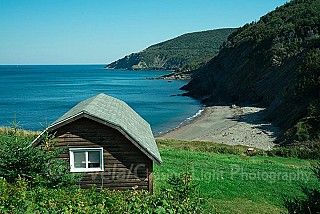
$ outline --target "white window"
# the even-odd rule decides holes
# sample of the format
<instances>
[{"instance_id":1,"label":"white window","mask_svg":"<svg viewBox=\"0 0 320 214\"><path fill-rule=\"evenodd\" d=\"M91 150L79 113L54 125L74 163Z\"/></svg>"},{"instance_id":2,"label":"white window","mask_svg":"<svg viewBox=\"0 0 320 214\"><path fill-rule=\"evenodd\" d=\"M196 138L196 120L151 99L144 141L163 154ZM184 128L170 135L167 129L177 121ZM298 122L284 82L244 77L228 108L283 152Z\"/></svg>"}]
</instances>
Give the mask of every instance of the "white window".
<instances>
[{"instance_id":1,"label":"white window","mask_svg":"<svg viewBox=\"0 0 320 214\"><path fill-rule=\"evenodd\" d=\"M70 148L69 151L71 172L86 172L103 171L103 148Z\"/></svg>"}]
</instances>

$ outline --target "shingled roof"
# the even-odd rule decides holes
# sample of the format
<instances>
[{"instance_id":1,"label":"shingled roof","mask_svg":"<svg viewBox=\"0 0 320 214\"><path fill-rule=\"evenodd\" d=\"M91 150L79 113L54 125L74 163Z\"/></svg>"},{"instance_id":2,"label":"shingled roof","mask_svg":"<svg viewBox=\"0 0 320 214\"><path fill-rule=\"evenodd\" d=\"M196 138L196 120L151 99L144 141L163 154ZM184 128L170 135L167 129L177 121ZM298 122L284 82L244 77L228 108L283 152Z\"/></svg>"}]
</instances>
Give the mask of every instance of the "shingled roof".
<instances>
[{"instance_id":1,"label":"shingled roof","mask_svg":"<svg viewBox=\"0 0 320 214\"><path fill-rule=\"evenodd\" d=\"M158 164L162 162L159 151L153 136L150 125L139 115L129 106L124 102L120 100L107 95L102 93L83 101L78 104L71 109L54 122L41 134L38 137L33 143L38 142L45 131L50 131L54 130L63 125L73 121L77 118L85 117L93 119L97 119L97 121L115 127L134 143L141 151Z\"/></svg>"}]
</instances>

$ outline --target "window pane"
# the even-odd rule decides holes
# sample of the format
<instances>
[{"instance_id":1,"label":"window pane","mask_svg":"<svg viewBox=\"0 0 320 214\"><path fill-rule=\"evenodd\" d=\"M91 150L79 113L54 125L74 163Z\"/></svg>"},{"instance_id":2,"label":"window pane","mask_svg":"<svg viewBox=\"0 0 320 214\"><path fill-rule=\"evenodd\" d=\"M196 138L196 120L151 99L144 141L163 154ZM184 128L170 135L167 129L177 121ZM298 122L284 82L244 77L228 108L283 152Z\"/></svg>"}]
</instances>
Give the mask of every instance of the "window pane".
<instances>
[{"instance_id":1,"label":"window pane","mask_svg":"<svg viewBox=\"0 0 320 214\"><path fill-rule=\"evenodd\" d=\"M88 153L88 157L89 161L88 159L89 163L88 161L89 165L88 163L89 168L100 168L100 151L89 151Z\"/></svg>"},{"instance_id":2,"label":"window pane","mask_svg":"<svg viewBox=\"0 0 320 214\"><path fill-rule=\"evenodd\" d=\"M74 155L74 168L86 168L85 152L75 152L73 153Z\"/></svg>"}]
</instances>

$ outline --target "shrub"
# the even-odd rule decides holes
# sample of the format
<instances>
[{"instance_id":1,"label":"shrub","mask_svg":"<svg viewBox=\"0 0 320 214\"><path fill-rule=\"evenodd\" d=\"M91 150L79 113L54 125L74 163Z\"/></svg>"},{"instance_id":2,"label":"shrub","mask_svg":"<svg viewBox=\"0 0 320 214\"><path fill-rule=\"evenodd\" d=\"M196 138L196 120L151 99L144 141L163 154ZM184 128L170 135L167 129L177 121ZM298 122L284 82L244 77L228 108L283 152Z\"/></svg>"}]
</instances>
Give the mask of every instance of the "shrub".
<instances>
[{"instance_id":1,"label":"shrub","mask_svg":"<svg viewBox=\"0 0 320 214\"><path fill-rule=\"evenodd\" d=\"M300 121L301 122L298 122L295 126L295 137L297 141L305 141L309 140L310 137L309 132L310 127L305 123Z\"/></svg>"},{"instance_id":2,"label":"shrub","mask_svg":"<svg viewBox=\"0 0 320 214\"><path fill-rule=\"evenodd\" d=\"M34 136L21 131L15 126L13 128L6 131L6 133L3 133L0 139L0 177L3 177L8 183L14 183L17 179L21 178L28 182L31 185L42 185L50 187L53 187L72 184L76 182L79 175L71 174L66 164L62 161L55 159L59 155L60 151L53 149L52 144L52 136L45 135L43 145L35 147L30 144L34 138Z\"/></svg>"},{"instance_id":3,"label":"shrub","mask_svg":"<svg viewBox=\"0 0 320 214\"><path fill-rule=\"evenodd\" d=\"M305 214L316 213L320 213L320 190L319 188L315 189L305 188L307 187L302 187L302 190L305 194L307 199L303 200L295 198L293 199L285 200L285 205L287 208L289 213L292 214L298 213ZM317 177L320 183L320 162L319 162L313 166L312 169L316 177Z\"/></svg>"},{"instance_id":4,"label":"shrub","mask_svg":"<svg viewBox=\"0 0 320 214\"><path fill-rule=\"evenodd\" d=\"M294 146L281 147L273 148L275 149L266 152L267 155L271 156L290 157L298 158L303 159L320 159L320 142L319 140L315 142L305 142L300 144L292 145Z\"/></svg>"},{"instance_id":5,"label":"shrub","mask_svg":"<svg viewBox=\"0 0 320 214\"><path fill-rule=\"evenodd\" d=\"M7 183L4 179L0 179L0 213L122 213L184 213L202 213L203 200L196 196L194 187L191 176L186 173L184 173L179 176L174 178L170 178L168 182L169 187L162 190L159 194L151 195L146 191L142 190L124 191L115 191L104 189L99 192L94 188L90 189L80 189L75 186L56 188L49 188L41 186L32 187L28 185L28 181L23 178L19 177L15 183ZM186 195L181 195L182 192L186 192ZM177 188L176 183L181 189ZM183 188L187 186L191 188ZM175 182L170 181L175 180Z\"/></svg>"}]
</instances>

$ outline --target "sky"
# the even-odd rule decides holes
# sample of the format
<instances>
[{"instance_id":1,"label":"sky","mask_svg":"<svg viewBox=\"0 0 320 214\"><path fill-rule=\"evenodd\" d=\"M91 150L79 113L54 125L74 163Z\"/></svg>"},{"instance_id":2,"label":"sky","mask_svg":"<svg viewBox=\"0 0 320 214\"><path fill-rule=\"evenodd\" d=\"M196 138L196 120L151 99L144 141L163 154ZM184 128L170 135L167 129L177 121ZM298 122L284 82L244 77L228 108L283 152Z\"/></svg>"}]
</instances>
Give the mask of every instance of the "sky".
<instances>
[{"instance_id":1,"label":"sky","mask_svg":"<svg viewBox=\"0 0 320 214\"><path fill-rule=\"evenodd\" d=\"M196 0L73 0L0 0L0 65L19 64L46 64L50 65L59 64L108 64L131 53L140 51L151 45L176 37L185 33L221 28L238 27L250 22L257 20L263 15L284 4L288 0Z\"/></svg>"}]
</instances>

